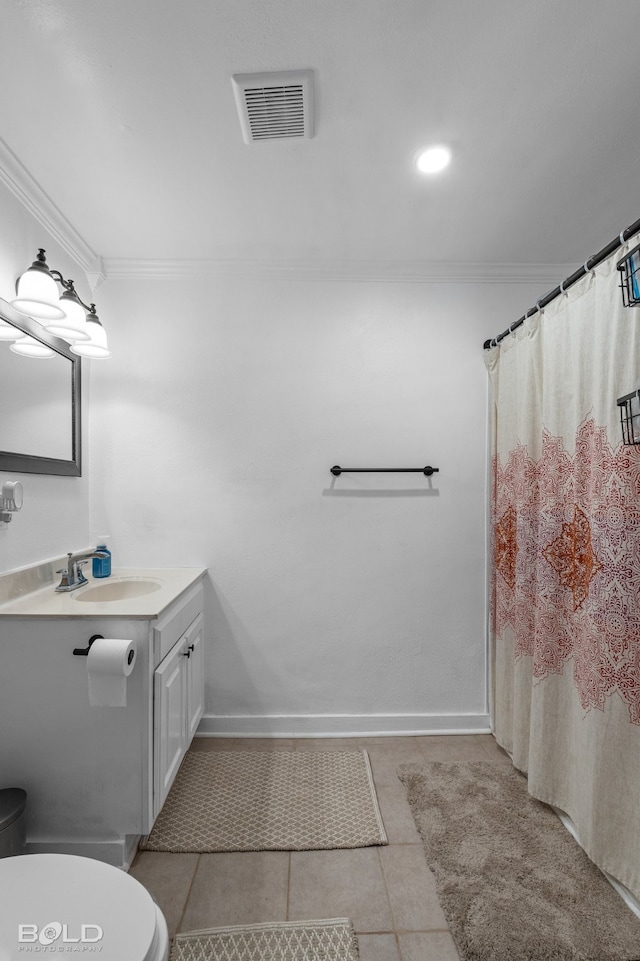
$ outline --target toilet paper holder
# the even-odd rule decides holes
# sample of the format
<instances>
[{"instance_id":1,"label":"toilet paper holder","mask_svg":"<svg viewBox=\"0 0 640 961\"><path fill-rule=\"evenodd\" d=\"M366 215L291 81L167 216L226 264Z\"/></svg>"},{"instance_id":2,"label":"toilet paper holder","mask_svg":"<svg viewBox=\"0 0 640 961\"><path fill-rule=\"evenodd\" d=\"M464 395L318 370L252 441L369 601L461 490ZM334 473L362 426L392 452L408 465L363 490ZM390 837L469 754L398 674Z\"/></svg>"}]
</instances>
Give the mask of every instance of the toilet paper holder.
<instances>
[{"instance_id":1,"label":"toilet paper holder","mask_svg":"<svg viewBox=\"0 0 640 961\"><path fill-rule=\"evenodd\" d=\"M80 656L88 656L90 650L93 643L97 640L104 639L104 635L97 634L90 636L87 648L73 648L73 655ZM130 650L127 657L127 662L130 666L135 656L135 651Z\"/></svg>"},{"instance_id":2,"label":"toilet paper holder","mask_svg":"<svg viewBox=\"0 0 640 961\"><path fill-rule=\"evenodd\" d=\"M90 650L92 645L95 641L99 639L103 639L103 635L95 634L90 637L87 648L75 648L72 653L77 656L88 656Z\"/></svg>"}]
</instances>

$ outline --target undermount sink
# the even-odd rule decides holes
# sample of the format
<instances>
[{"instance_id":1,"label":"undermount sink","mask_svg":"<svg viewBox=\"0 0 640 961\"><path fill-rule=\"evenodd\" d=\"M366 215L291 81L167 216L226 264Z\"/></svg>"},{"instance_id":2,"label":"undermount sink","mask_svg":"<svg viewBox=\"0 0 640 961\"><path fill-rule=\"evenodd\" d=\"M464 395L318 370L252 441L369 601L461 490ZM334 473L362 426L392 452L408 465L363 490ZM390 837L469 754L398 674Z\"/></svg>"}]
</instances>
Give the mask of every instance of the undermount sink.
<instances>
[{"instance_id":1,"label":"undermount sink","mask_svg":"<svg viewBox=\"0 0 640 961\"><path fill-rule=\"evenodd\" d=\"M162 582L158 580L131 576L133 577L110 578L103 583L80 589L72 598L76 601L83 602L100 603L110 601L116 601L140 597L158 590L162 587Z\"/></svg>"}]
</instances>

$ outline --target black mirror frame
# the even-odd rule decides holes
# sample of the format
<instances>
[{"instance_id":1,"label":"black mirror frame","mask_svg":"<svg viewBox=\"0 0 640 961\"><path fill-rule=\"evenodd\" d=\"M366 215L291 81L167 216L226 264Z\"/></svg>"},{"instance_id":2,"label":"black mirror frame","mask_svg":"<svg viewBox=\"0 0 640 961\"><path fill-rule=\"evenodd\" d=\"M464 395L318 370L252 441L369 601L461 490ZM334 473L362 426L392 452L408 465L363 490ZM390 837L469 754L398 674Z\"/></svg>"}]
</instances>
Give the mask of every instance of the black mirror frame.
<instances>
[{"instance_id":1,"label":"black mirror frame","mask_svg":"<svg viewBox=\"0 0 640 961\"><path fill-rule=\"evenodd\" d=\"M0 470L52 475L81 476L81 357L71 352L67 342L50 334L38 323L31 318L18 312L8 303L0 297L0 318L20 330L53 349L56 353L71 361L71 410L72 458L67 460L0 450Z\"/></svg>"}]
</instances>

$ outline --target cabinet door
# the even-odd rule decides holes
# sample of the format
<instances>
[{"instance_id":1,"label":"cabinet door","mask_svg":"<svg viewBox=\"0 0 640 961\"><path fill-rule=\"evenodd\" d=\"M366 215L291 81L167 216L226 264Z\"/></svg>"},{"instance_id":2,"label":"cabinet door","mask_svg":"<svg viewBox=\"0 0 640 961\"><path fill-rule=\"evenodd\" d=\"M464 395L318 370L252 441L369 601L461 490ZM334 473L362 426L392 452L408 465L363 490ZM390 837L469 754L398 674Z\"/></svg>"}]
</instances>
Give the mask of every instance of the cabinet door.
<instances>
[{"instance_id":1,"label":"cabinet door","mask_svg":"<svg viewBox=\"0 0 640 961\"><path fill-rule=\"evenodd\" d=\"M175 645L154 673L154 819L159 813L182 759L186 745L185 716L187 689L186 679L188 659L185 655L185 644L181 641Z\"/></svg>"},{"instance_id":2,"label":"cabinet door","mask_svg":"<svg viewBox=\"0 0 640 961\"><path fill-rule=\"evenodd\" d=\"M203 616L199 615L190 627L186 635L186 641L190 655L187 668L187 747L192 740L204 711L204 655L203 632Z\"/></svg>"}]
</instances>

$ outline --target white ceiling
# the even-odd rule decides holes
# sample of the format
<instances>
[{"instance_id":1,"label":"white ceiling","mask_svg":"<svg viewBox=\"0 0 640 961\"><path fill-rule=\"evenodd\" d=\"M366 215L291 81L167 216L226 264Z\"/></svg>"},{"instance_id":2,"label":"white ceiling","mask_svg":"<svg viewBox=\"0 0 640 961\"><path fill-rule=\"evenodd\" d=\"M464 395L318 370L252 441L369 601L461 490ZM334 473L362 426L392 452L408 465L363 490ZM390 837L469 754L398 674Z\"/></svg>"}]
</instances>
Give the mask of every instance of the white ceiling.
<instances>
[{"instance_id":1,"label":"white ceiling","mask_svg":"<svg viewBox=\"0 0 640 961\"><path fill-rule=\"evenodd\" d=\"M640 215L638 94L640 89L640 0L201 0L0 0L3 48L0 60L0 137L94 252L105 258L242 261L269 263L418 262L501 264L581 264ZM300 68L314 70L317 127L313 139L244 144L230 80L233 73ZM439 179L424 179L411 166L416 150L433 142L447 142L455 153L452 165Z\"/></svg>"}]
</instances>

